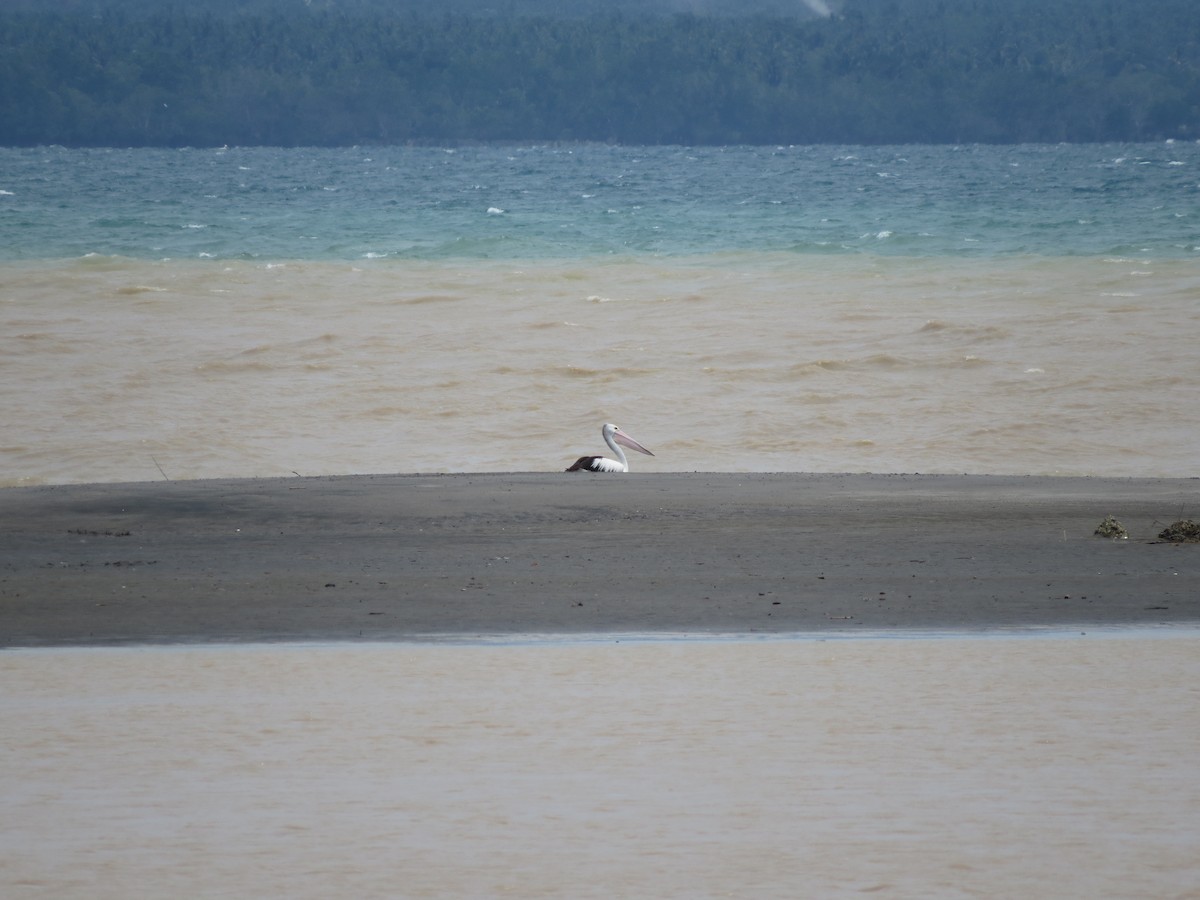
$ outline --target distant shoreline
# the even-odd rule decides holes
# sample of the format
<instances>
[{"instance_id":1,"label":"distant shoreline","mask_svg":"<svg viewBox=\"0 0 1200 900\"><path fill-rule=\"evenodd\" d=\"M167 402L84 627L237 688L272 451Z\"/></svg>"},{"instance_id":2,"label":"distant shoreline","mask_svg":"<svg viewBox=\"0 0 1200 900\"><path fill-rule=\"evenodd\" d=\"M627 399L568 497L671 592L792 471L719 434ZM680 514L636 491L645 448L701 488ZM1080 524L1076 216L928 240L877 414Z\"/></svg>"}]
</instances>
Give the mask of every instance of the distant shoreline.
<instances>
[{"instance_id":1,"label":"distant shoreline","mask_svg":"<svg viewBox=\"0 0 1200 900\"><path fill-rule=\"evenodd\" d=\"M802 633L852 636L894 631L1005 631L1083 626L1156 626L1200 623L1200 546L1160 543L1157 532L1179 516L1196 517L1200 488L1198 479L806 474L637 474L607 477L525 474L380 475L0 488L6 511L0 529L0 646L17 647L232 642L454 640L480 636L783 636ZM1130 537L1115 542L1092 534L1107 514L1121 521Z\"/></svg>"}]
</instances>

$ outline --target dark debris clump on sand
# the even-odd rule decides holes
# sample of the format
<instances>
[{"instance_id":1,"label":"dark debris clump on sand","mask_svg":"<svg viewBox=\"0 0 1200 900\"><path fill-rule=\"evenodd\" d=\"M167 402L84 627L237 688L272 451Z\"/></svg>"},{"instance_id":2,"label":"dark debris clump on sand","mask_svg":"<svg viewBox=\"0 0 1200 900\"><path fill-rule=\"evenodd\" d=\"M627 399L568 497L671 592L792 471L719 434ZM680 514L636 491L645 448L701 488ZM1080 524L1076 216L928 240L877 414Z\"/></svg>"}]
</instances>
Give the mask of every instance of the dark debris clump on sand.
<instances>
[{"instance_id":1,"label":"dark debris clump on sand","mask_svg":"<svg viewBox=\"0 0 1200 900\"><path fill-rule=\"evenodd\" d=\"M1094 532L1095 535L1108 538L1115 540L1128 538L1128 533L1125 527L1112 515L1107 515Z\"/></svg>"},{"instance_id":2,"label":"dark debris clump on sand","mask_svg":"<svg viewBox=\"0 0 1200 900\"><path fill-rule=\"evenodd\" d=\"M1190 519L1176 521L1159 533L1159 538L1164 541L1176 543L1200 543L1200 525Z\"/></svg>"}]
</instances>

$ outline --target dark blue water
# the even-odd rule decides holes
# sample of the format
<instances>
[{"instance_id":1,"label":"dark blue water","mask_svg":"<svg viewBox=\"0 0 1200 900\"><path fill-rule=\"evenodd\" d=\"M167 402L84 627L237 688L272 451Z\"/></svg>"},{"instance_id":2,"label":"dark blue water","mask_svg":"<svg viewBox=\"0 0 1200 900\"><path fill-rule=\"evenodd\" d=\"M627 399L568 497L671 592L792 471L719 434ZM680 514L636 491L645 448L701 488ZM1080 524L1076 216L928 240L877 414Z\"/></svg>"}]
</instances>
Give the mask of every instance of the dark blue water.
<instances>
[{"instance_id":1,"label":"dark blue water","mask_svg":"<svg viewBox=\"0 0 1200 900\"><path fill-rule=\"evenodd\" d=\"M0 149L0 260L60 259L95 254L147 259L538 259L716 254L748 251L954 257L1138 255L1190 258L1200 253L1200 144L1092 145L718 148L567 146L490 146L452 149L391 147L324 149Z\"/></svg>"}]
</instances>

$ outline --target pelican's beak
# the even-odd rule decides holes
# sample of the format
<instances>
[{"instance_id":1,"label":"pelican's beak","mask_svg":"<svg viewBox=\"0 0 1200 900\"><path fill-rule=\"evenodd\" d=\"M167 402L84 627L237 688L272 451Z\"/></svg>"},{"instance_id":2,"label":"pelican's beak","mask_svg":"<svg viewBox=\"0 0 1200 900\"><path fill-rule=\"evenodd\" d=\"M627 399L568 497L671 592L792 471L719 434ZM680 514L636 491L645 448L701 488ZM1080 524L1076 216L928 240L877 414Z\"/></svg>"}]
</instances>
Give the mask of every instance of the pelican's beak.
<instances>
[{"instance_id":1,"label":"pelican's beak","mask_svg":"<svg viewBox=\"0 0 1200 900\"><path fill-rule=\"evenodd\" d=\"M630 449L638 451L644 454L654 456L654 454L643 446L638 442L618 428L613 433L613 437L615 441Z\"/></svg>"}]
</instances>

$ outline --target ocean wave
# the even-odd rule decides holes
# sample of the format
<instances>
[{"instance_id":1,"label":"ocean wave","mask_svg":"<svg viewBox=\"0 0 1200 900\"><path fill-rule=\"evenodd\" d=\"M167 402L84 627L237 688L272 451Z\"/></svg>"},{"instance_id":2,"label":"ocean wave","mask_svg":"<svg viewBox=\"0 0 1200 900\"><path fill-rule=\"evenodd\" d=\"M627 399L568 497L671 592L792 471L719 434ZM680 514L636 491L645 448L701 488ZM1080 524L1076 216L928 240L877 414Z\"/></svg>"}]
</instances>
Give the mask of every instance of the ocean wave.
<instances>
[{"instance_id":1,"label":"ocean wave","mask_svg":"<svg viewBox=\"0 0 1200 900\"><path fill-rule=\"evenodd\" d=\"M131 296L146 293L160 293L167 292L168 288L154 286L142 285L127 285L116 289L118 294Z\"/></svg>"}]
</instances>

